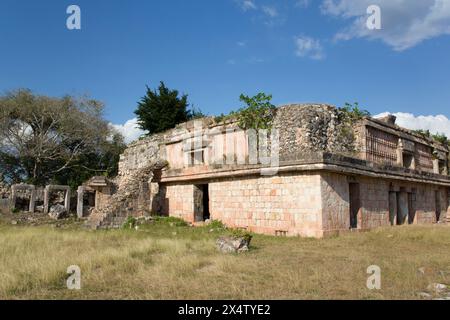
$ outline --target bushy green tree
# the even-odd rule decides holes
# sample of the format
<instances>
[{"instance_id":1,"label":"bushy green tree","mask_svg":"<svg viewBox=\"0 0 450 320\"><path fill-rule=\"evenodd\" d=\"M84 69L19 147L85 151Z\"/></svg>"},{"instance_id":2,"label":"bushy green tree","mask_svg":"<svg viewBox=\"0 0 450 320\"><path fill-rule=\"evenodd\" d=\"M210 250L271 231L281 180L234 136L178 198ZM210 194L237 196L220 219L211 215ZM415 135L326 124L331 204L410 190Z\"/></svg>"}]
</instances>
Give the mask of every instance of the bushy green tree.
<instances>
[{"instance_id":1,"label":"bushy green tree","mask_svg":"<svg viewBox=\"0 0 450 320\"><path fill-rule=\"evenodd\" d=\"M238 115L238 122L240 127L244 129L270 129L276 112L276 107L271 103L272 95L267 95L264 93L259 93L252 97L242 94L240 96L240 101L244 102L247 105L237 111Z\"/></svg>"},{"instance_id":2,"label":"bushy green tree","mask_svg":"<svg viewBox=\"0 0 450 320\"><path fill-rule=\"evenodd\" d=\"M218 122L226 121L232 119L238 122L239 127L243 129L269 129L272 127L272 123L276 113L276 107L271 103L272 95L268 95L264 93L259 93L252 97L242 94L240 96L240 101L245 103L245 106L227 115L222 114L219 116L215 117L215 121Z\"/></svg>"},{"instance_id":3,"label":"bushy green tree","mask_svg":"<svg viewBox=\"0 0 450 320\"><path fill-rule=\"evenodd\" d=\"M188 95L183 95L179 96L179 91L167 88L163 81L156 90L151 90L147 85L147 91L145 96L141 98L135 113L138 119L138 123L141 129L148 131L148 134L155 134L175 127L177 124L182 123L195 118L199 118L204 116L200 110L194 108L189 111Z\"/></svg>"}]
</instances>

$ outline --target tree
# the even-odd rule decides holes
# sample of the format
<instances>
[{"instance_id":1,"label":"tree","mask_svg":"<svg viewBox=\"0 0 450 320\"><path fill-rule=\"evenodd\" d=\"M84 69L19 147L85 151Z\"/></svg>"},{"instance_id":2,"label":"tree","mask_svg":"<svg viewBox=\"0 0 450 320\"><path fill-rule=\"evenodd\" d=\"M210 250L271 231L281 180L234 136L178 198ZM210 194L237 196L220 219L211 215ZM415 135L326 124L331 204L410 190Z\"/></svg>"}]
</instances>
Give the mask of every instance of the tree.
<instances>
[{"instance_id":1,"label":"tree","mask_svg":"<svg viewBox=\"0 0 450 320\"><path fill-rule=\"evenodd\" d=\"M203 113L198 109L193 108L192 111L188 109L189 105L188 100L188 95L182 95L180 98L178 90L171 90L165 86L164 82L160 82L158 89L152 90L147 86L146 96L142 97L135 112L138 118L138 123L141 129L148 131L148 134L155 134L175 127L177 124L185 122L192 119L204 117Z\"/></svg>"},{"instance_id":2,"label":"tree","mask_svg":"<svg viewBox=\"0 0 450 320\"><path fill-rule=\"evenodd\" d=\"M276 112L276 107L271 103L272 95L267 95L264 93L259 93L252 97L247 96L243 94L240 95L240 101L245 103L246 106L238 110L237 113L238 123L240 127L244 129L248 129L252 128L257 130L260 129L270 129Z\"/></svg>"},{"instance_id":3,"label":"tree","mask_svg":"<svg viewBox=\"0 0 450 320\"><path fill-rule=\"evenodd\" d=\"M98 174L112 174L117 166L118 153L124 148L123 138L112 130L108 123L102 117L103 105L98 101L84 97L78 98L67 96L60 98L55 98L37 95L28 90L21 89L0 97L0 167L5 169L5 178L11 182L27 182L39 185L44 185L50 182L75 185L79 184L85 179Z\"/></svg>"},{"instance_id":4,"label":"tree","mask_svg":"<svg viewBox=\"0 0 450 320\"><path fill-rule=\"evenodd\" d=\"M242 94L240 96L240 101L245 103L247 105L235 111L233 111L227 115L222 114L215 117L215 121L218 123L231 120L237 122L240 128L245 130L250 129L254 129L258 131L260 129L270 129L277 110L275 106L271 103L272 95L267 95L264 93L259 93L252 97Z\"/></svg>"}]
</instances>

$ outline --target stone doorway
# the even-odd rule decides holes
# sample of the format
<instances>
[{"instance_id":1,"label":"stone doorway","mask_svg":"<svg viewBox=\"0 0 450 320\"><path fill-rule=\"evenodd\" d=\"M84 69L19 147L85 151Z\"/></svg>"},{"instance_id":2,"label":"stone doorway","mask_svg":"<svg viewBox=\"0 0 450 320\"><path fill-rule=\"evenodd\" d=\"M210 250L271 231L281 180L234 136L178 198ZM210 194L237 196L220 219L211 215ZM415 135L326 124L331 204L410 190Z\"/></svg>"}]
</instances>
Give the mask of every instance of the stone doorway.
<instances>
[{"instance_id":1,"label":"stone doorway","mask_svg":"<svg viewBox=\"0 0 450 320\"><path fill-rule=\"evenodd\" d=\"M209 193L209 184L202 184L200 185L194 185L194 222L201 222L210 219Z\"/></svg>"},{"instance_id":2,"label":"stone doorway","mask_svg":"<svg viewBox=\"0 0 450 320\"><path fill-rule=\"evenodd\" d=\"M409 216L409 200L408 193L401 188L401 191L397 193L397 225L404 225L406 222Z\"/></svg>"},{"instance_id":3,"label":"stone doorway","mask_svg":"<svg viewBox=\"0 0 450 320\"><path fill-rule=\"evenodd\" d=\"M350 183L349 186L349 191L350 213L350 229L357 229L358 227L358 221L360 218L361 205L360 192L360 187L359 183Z\"/></svg>"},{"instance_id":4,"label":"stone doorway","mask_svg":"<svg viewBox=\"0 0 450 320\"><path fill-rule=\"evenodd\" d=\"M436 222L440 222L441 215L442 211L440 197L440 193L439 191L435 191L435 208L436 208L435 212L436 218Z\"/></svg>"},{"instance_id":5,"label":"stone doorway","mask_svg":"<svg viewBox=\"0 0 450 320\"><path fill-rule=\"evenodd\" d=\"M416 221L416 193L413 189L413 192L409 193L408 194L408 224L414 224Z\"/></svg>"}]
</instances>

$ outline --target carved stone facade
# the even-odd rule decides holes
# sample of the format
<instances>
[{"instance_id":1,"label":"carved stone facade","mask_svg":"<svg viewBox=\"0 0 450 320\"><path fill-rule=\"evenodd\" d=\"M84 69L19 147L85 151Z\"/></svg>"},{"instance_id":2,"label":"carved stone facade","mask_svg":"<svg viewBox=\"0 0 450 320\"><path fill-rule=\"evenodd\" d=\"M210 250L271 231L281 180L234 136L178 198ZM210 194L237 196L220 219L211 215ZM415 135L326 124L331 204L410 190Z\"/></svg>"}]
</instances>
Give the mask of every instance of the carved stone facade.
<instances>
[{"instance_id":1,"label":"carved stone facade","mask_svg":"<svg viewBox=\"0 0 450 320\"><path fill-rule=\"evenodd\" d=\"M175 216L196 224L209 219L222 221L229 226L272 235L305 236L320 237L353 229L363 230L387 225L444 222L449 206L448 147L395 125L395 117L391 116L384 119L363 118L350 125L343 120L342 112L330 105L312 104L282 106L278 110L271 132L242 131L235 122L217 123L211 118L185 123L172 130L141 140L130 146L121 158L117 182L119 191L114 196L123 203L131 199L140 199L137 204L112 207L102 216L137 215L151 213ZM95 226L109 226L101 219Z\"/></svg>"}]
</instances>

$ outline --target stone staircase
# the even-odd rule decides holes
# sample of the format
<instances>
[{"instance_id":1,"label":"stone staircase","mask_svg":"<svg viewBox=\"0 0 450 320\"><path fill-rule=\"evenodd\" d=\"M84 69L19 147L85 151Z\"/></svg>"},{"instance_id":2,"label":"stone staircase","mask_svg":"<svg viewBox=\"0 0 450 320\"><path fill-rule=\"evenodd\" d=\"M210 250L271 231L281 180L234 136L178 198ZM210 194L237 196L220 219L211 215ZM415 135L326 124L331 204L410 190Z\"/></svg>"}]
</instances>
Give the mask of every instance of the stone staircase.
<instances>
[{"instance_id":1,"label":"stone staircase","mask_svg":"<svg viewBox=\"0 0 450 320\"><path fill-rule=\"evenodd\" d=\"M95 229L116 228L120 228L129 216L140 216L145 214L145 207L140 208L137 204L141 191L141 183L150 181L153 177L153 173L155 170L159 170L166 166L166 161L156 160L144 168L138 170L123 177L119 177L117 185L118 185L117 192L110 197L107 204L100 209L94 209L85 225L89 228Z\"/></svg>"}]
</instances>

